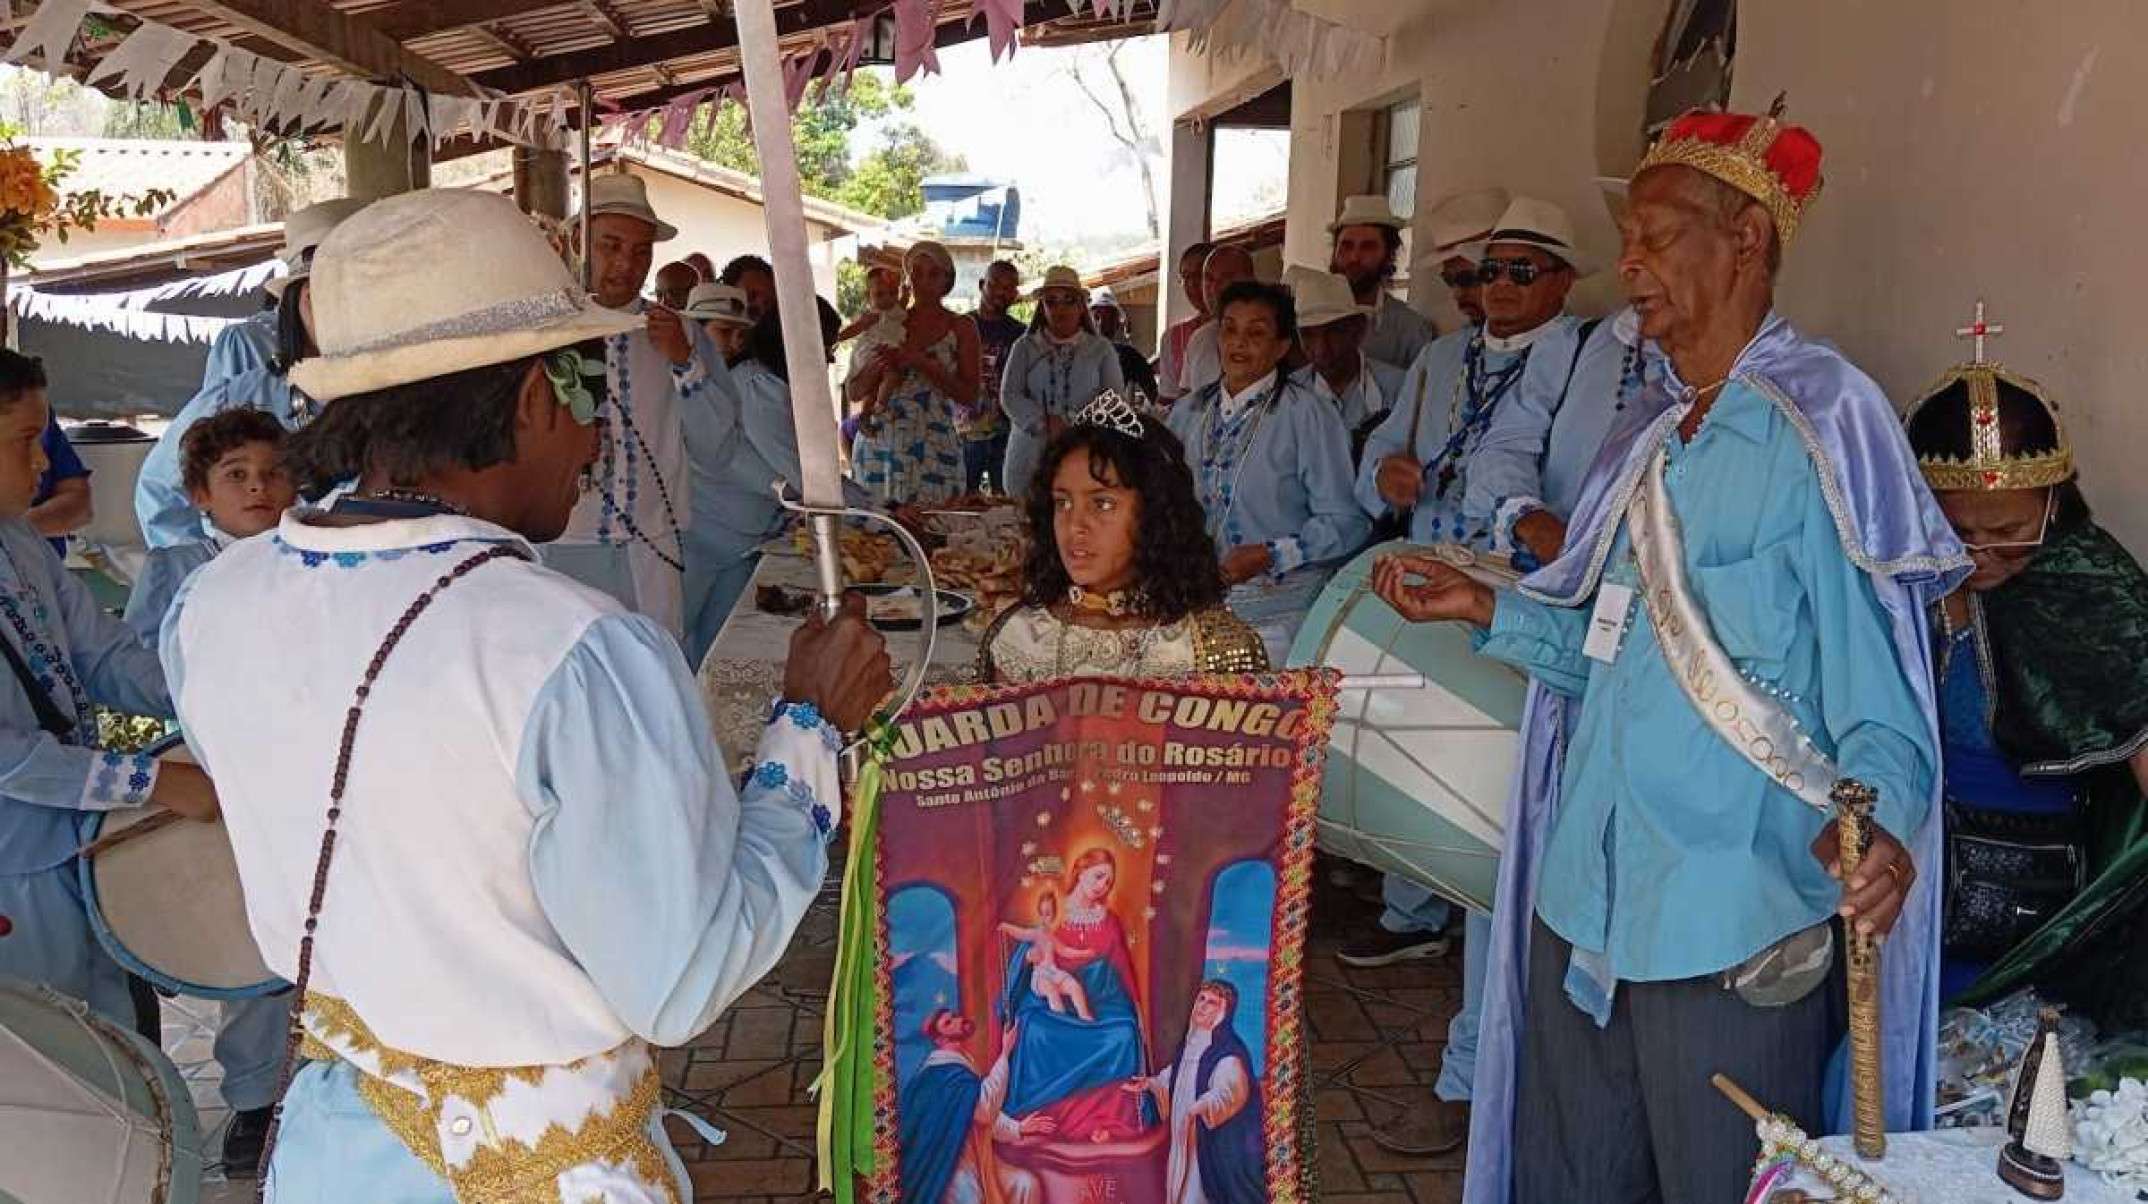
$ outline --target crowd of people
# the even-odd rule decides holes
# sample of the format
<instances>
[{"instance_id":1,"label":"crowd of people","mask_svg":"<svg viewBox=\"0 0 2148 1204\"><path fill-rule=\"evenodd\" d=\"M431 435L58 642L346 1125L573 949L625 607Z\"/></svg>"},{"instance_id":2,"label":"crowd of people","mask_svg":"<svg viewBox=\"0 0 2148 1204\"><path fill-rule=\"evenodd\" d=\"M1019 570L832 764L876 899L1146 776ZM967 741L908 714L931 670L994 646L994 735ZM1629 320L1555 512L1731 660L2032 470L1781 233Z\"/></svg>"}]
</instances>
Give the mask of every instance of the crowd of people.
<instances>
[{"instance_id":1,"label":"crowd of people","mask_svg":"<svg viewBox=\"0 0 2148 1204\"><path fill-rule=\"evenodd\" d=\"M1888 1123L1931 1122L1933 1005L2033 985L2116 1027L2148 1021L2138 947L2148 753L2148 577L2091 518L2056 402L1978 352L1915 402L1906 427L1869 377L1775 310L1774 280L1820 183L1818 141L1773 117L1695 113L1672 125L1629 185L1616 270L1630 304L1604 319L1567 312L1574 282L1600 270L1558 205L1492 187L1446 197L1414 230L1466 323L1445 334L1390 292L1411 222L1375 196L1348 198L1331 229L1331 261L1263 279L1242 245L1191 246L1176 267L1196 315L1162 332L1154 365L1123 343L1123 315L1056 266L1026 291L1013 264L993 263L962 313L949 252L928 241L868 270L868 308L849 323L821 302L822 342L852 347L843 386L852 500L892 510L1001 485L1021 502L1031 538L1022 596L983 636L983 680L1258 671L1286 663L1305 614L1339 563L1390 537L1373 588L1409 621L1472 624L1480 649L1532 681L1496 909L1462 923L1463 994L1433 1096L1376 1137L1406 1155L1469 1149L1471 1199L1723 1201L1744 1191L1755 1143L1707 1083L1722 1071L1813 1131L1834 1117L1840 927L1886 937ZM566 1198L665 1199L680 1179L656 1110L652 1048L692 1038L771 965L820 886L841 804L835 755L891 687L887 653L855 605L801 627L750 774L734 783L692 676L785 517L768 483L800 478L773 270L754 255L653 266L669 227L631 175L602 175L588 189L588 294L535 227L501 198L438 190L293 214L275 308L220 340L205 383L144 466L138 511L153 554L123 623L99 612L26 521L0 524L0 642L23 688L0 691L0 967L131 1017L126 978L99 950L68 887L82 812L149 804L228 825L261 952L295 990L228 1011L217 1051L235 1109L226 1165L250 1169L282 1101L276 1184L304 1199L432 1199L501 1176L551 1175ZM50 417L37 362L0 353L0 514L30 515ZM1455 907L1413 881L1387 879L1380 920L1340 952L1360 967L1451 953ZM202 768L98 750L92 704L178 719ZM1878 791L1871 846L1848 876L1818 792L1845 777ZM1495 592L1426 546L1507 558L1525 577ZM294 1001L306 1059L293 1080L277 1075Z\"/></svg>"}]
</instances>

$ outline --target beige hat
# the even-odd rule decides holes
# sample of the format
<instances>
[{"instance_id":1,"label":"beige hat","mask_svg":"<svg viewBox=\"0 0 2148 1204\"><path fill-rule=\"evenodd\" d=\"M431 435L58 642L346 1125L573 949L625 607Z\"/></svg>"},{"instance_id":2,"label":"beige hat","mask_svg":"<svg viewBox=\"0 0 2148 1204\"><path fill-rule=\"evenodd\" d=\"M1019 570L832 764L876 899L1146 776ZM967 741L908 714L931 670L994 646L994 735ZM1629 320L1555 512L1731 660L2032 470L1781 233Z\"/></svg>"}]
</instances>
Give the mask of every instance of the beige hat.
<instances>
[{"instance_id":1,"label":"beige hat","mask_svg":"<svg viewBox=\"0 0 2148 1204\"><path fill-rule=\"evenodd\" d=\"M1434 265L1458 256L1473 261L1481 257L1481 244L1510 204L1511 197L1505 188L1493 187L1449 195L1435 205L1427 218L1427 233L1431 248L1417 260L1418 265Z\"/></svg>"},{"instance_id":2,"label":"beige hat","mask_svg":"<svg viewBox=\"0 0 2148 1204\"><path fill-rule=\"evenodd\" d=\"M691 290L687 304L681 312L687 318L703 321L713 320L736 326L749 326L754 323L748 312L746 295L741 289L719 283L700 284Z\"/></svg>"},{"instance_id":3,"label":"beige hat","mask_svg":"<svg viewBox=\"0 0 2148 1204\"><path fill-rule=\"evenodd\" d=\"M309 397L326 401L510 361L588 340L641 328L645 320L635 313L602 308L589 298L535 225L505 196L460 188L410 192L375 202L335 229L314 254L312 293L315 337L319 352L292 367L290 380Z\"/></svg>"},{"instance_id":4,"label":"beige hat","mask_svg":"<svg viewBox=\"0 0 2148 1204\"><path fill-rule=\"evenodd\" d=\"M656 242L668 241L677 235L677 228L659 219L648 201L646 183L638 176L626 173L608 172L592 176L589 192L589 212L592 217L609 214L623 215L643 220L654 227ZM573 220L578 228L580 217L578 213Z\"/></svg>"},{"instance_id":5,"label":"beige hat","mask_svg":"<svg viewBox=\"0 0 2148 1204\"><path fill-rule=\"evenodd\" d=\"M1498 220L1492 232L1485 240L1488 248L1501 243L1534 246L1563 261L1579 276L1586 276L1598 269L1594 259L1577 245L1571 221L1563 208L1550 202L1528 197L1516 197Z\"/></svg>"},{"instance_id":6,"label":"beige hat","mask_svg":"<svg viewBox=\"0 0 2148 1204\"><path fill-rule=\"evenodd\" d=\"M1073 291L1086 302L1089 294L1076 270L1067 265L1055 265L1047 269L1041 281L1031 293L1031 299L1041 300L1046 292L1054 290Z\"/></svg>"},{"instance_id":7,"label":"beige hat","mask_svg":"<svg viewBox=\"0 0 2148 1204\"><path fill-rule=\"evenodd\" d=\"M1338 274L1302 268L1286 271L1284 283L1294 292L1298 325L1302 328L1325 326L1350 317L1371 315L1373 306L1359 304L1347 279Z\"/></svg>"},{"instance_id":8,"label":"beige hat","mask_svg":"<svg viewBox=\"0 0 2148 1204\"><path fill-rule=\"evenodd\" d=\"M310 272L310 254L338 224L366 206L366 201L353 198L335 198L305 207L288 214L284 223L284 242L278 254L286 266L286 275L270 280L263 288L279 302L290 283L307 278Z\"/></svg>"},{"instance_id":9,"label":"beige hat","mask_svg":"<svg viewBox=\"0 0 2148 1204\"><path fill-rule=\"evenodd\" d=\"M1386 196L1377 194L1366 194L1345 198L1339 217L1327 228L1330 235L1350 226L1371 225L1400 230L1408 227L1408 221L1394 213Z\"/></svg>"}]
</instances>

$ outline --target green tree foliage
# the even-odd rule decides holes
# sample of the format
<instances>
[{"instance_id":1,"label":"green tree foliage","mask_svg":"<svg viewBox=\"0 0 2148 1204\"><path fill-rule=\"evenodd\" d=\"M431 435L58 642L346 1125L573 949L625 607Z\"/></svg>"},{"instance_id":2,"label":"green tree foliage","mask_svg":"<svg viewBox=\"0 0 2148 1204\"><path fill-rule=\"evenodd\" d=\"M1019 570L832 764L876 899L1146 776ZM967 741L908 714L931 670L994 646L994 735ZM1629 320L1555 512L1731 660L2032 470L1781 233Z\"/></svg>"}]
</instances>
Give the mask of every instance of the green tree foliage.
<instances>
[{"instance_id":1,"label":"green tree foliage","mask_svg":"<svg viewBox=\"0 0 2148 1204\"><path fill-rule=\"evenodd\" d=\"M853 165L851 154L852 136L866 123L881 123L913 107L912 94L877 71L859 71L847 87L811 92L793 118L793 135L804 192L885 218L898 218L919 212L923 206L920 183L925 175L963 169L962 160L935 144L913 121L887 123L875 147ZM742 105L724 104L698 113L684 147L696 156L745 173L759 175L759 166Z\"/></svg>"}]
</instances>

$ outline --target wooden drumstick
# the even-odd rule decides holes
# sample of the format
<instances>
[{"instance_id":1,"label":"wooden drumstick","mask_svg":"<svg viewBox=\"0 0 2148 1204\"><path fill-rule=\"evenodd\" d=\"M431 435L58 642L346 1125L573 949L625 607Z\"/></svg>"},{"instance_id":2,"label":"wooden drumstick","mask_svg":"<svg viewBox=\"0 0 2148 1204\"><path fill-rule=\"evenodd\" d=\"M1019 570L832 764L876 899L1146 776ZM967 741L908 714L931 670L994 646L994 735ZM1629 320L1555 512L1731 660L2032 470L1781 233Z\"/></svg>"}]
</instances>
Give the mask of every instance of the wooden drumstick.
<instances>
[{"instance_id":1,"label":"wooden drumstick","mask_svg":"<svg viewBox=\"0 0 2148 1204\"><path fill-rule=\"evenodd\" d=\"M1854 920L1844 925L1847 947L1847 989L1849 1008L1850 1064L1854 1109L1854 1146L1860 1158L1876 1161L1885 1158L1886 1144L1881 1060L1879 943L1875 936L1862 933ZM1835 783L1830 796L1836 810L1840 861L1845 884L1855 879L1868 844L1868 826L1877 797L1875 791L1854 779L1845 778Z\"/></svg>"},{"instance_id":2,"label":"wooden drumstick","mask_svg":"<svg viewBox=\"0 0 2148 1204\"><path fill-rule=\"evenodd\" d=\"M138 838L150 835L183 819L178 813L158 807L136 823L102 836L79 849L76 855L86 861L101 854Z\"/></svg>"}]
</instances>

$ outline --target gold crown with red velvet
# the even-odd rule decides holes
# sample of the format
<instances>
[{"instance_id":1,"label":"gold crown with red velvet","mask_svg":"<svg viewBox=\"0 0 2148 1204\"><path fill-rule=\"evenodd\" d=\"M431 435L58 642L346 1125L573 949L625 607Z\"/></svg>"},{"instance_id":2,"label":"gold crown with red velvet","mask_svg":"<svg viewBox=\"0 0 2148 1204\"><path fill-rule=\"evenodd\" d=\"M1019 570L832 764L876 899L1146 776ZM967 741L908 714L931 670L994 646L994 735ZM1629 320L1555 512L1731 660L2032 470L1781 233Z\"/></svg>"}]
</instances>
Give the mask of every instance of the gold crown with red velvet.
<instances>
[{"instance_id":1,"label":"gold crown with red velvet","mask_svg":"<svg viewBox=\"0 0 2148 1204\"><path fill-rule=\"evenodd\" d=\"M1693 110L1676 119L1644 156L1635 174L1660 166L1681 165L1701 171L1759 202L1769 213L1784 247L1792 241L1802 216L1822 189L1822 147L1808 129L1780 122L1785 100L1780 96L1766 115Z\"/></svg>"}]
</instances>

